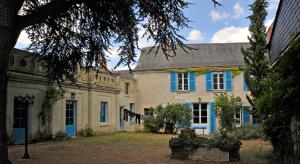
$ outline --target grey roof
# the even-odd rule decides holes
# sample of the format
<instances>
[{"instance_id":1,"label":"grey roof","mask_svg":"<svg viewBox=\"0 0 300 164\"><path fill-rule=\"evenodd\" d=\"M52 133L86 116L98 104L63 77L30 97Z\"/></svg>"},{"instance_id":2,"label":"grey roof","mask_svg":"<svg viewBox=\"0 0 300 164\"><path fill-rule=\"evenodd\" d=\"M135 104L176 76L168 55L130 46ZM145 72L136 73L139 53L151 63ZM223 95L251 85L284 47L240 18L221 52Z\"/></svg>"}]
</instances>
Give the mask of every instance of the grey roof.
<instances>
[{"instance_id":1,"label":"grey roof","mask_svg":"<svg viewBox=\"0 0 300 164\"><path fill-rule=\"evenodd\" d=\"M188 52L186 52L181 48L177 45L176 56L174 57L170 57L168 61L160 48L156 56L156 47L150 52L151 47L143 48L137 65L134 71L151 70L158 70L176 68L195 68L213 66L245 66L243 54L241 52L241 47L247 48L250 46L249 43L209 43L207 44L187 44L187 46L194 49L187 49Z\"/></svg>"},{"instance_id":2,"label":"grey roof","mask_svg":"<svg viewBox=\"0 0 300 164\"><path fill-rule=\"evenodd\" d=\"M129 70L117 70L119 71L115 71L111 72L115 75L118 75L123 78L129 79L133 79L134 78L132 73L129 72Z\"/></svg>"}]
</instances>

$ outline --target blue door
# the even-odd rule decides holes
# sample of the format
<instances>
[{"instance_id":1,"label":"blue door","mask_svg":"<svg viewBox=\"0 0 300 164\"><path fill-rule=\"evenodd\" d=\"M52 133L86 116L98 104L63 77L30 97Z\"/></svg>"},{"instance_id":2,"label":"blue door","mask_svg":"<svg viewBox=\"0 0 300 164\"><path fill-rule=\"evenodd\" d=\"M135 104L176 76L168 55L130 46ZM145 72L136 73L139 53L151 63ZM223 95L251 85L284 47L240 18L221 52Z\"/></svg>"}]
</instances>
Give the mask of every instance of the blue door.
<instances>
[{"instance_id":1,"label":"blue door","mask_svg":"<svg viewBox=\"0 0 300 164\"><path fill-rule=\"evenodd\" d=\"M25 130L26 122L25 124L27 113L27 107L26 103L22 102L15 98L14 101L14 105L13 122L13 136L14 142L19 144L24 143L25 143Z\"/></svg>"},{"instance_id":2,"label":"blue door","mask_svg":"<svg viewBox=\"0 0 300 164\"><path fill-rule=\"evenodd\" d=\"M67 135L70 136L74 136L76 135L75 124L75 112L76 102L74 101L67 101L66 104L66 127L65 127Z\"/></svg>"}]
</instances>

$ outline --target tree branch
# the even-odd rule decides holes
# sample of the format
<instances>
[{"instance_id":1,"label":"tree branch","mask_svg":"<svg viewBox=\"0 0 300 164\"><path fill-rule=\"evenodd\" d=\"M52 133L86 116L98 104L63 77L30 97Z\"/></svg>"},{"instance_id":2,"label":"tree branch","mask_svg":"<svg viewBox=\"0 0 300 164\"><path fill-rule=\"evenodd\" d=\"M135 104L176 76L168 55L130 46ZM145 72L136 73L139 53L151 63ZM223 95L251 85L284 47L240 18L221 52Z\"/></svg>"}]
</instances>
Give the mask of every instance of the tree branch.
<instances>
[{"instance_id":1,"label":"tree branch","mask_svg":"<svg viewBox=\"0 0 300 164\"><path fill-rule=\"evenodd\" d=\"M68 11L71 7L71 6L80 2L82 0L55 0L51 2L39 7L35 10L32 11L29 15L19 16L17 17L18 21L17 27L20 29L23 29L27 27L35 24L44 22L48 17L54 17L60 14L61 13Z\"/></svg>"}]
</instances>

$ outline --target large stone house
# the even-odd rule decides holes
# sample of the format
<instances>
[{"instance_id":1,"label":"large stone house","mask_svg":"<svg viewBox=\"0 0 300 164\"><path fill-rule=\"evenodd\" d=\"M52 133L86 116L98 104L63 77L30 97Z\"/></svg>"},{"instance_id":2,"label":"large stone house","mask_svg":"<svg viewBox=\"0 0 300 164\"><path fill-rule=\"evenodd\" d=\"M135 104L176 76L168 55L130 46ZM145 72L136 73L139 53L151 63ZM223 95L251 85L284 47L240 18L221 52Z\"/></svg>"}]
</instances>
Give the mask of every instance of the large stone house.
<instances>
[{"instance_id":1,"label":"large stone house","mask_svg":"<svg viewBox=\"0 0 300 164\"><path fill-rule=\"evenodd\" d=\"M222 43L218 44L198 44L186 45L192 49L185 51L179 47L176 51L176 56L167 60L160 50L155 56L154 52L149 53L149 48L144 48L142 52L136 68L132 75L126 71L109 72L103 70L86 73L85 71L79 72L76 78L78 82L77 85L64 85L65 91L63 98L57 101L53 106L51 112L50 134L54 135L61 130L71 136L75 136L82 130L87 127L92 127L96 133L123 131L134 131L142 126L135 118L131 118L124 120L124 110L126 109L137 114L145 115L149 114L149 108L170 103L184 103L190 105L193 111L192 127L197 129L198 133L212 134L216 132L218 122L214 112L214 103L216 94L226 92L230 95L240 96L243 102L243 106L240 111L236 113L237 122L237 126L251 124L256 122L249 112L251 109L246 97L249 92L245 84L242 69L245 65L241 51L241 47L248 47L248 43ZM47 87L47 81L45 77L45 70L43 66L43 62L37 60L37 57L30 54L24 51L15 49L11 53L8 75L9 79L8 86L7 109L7 123L8 133L15 142L22 142L24 139L24 132L26 111L28 111L28 117L29 137L31 140L39 138L42 127L39 116L41 112L43 102L45 98ZM28 104L20 99L26 97L34 97L34 103Z\"/></svg>"},{"instance_id":2,"label":"large stone house","mask_svg":"<svg viewBox=\"0 0 300 164\"><path fill-rule=\"evenodd\" d=\"M252 117L249 112L250 106L245 96L249 92L244 80L242 68L245 66L243 56L241 52L241 47L247 48L249 43L218 43L216 44L194 44L186 45L192 49L186 49L178 48L176 51L176 56L170 58L167 61L162 51L158 51L158 55L153 51L149 53L149 48L144 48L134 72L134 77L137 82L138 97L137 99L138 109L145 113L149 108L160 104L165 105L169 103L184 103L189 104L193 111L192 127L197 129L196 133L215 133L217 126L216 116L214 110L214 106L215 96L220 93L229 93L227 94L241 97L242 101L244 107L236 114L237 122L237 126L252 123Z\"/></svg>"}]
</instances>

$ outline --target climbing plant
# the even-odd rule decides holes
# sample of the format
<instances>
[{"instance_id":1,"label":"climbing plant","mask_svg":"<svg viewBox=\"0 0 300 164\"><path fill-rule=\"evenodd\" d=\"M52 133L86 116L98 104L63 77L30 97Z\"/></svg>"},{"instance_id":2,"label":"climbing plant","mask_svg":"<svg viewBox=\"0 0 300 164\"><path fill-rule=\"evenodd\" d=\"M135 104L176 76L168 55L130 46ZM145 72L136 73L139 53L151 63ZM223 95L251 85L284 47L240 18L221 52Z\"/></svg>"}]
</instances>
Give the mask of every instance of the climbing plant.
<instances>
[{"instance_id":1,"label":"climbing plant","mask_svg":"<svg viewBox=\"0 0 300 164\"><path fill-rule=\"evenodd\" d=\"M171 72L195 72L198 76L207 73L205 72L214 71L224 71L228 70L232 71L232 75L233 77L240 74L243 69L244 68L238 67L204 67L200 68L193 68L177 69L169 69L166 71Z\"/></svg>"},{"instance_id":2,"label":"climbing plant","mask_svg":"<svg viewBox=\"0 0 300 164\"><path fill-rule=\"evenodd\" d=\"M51 111L52 107L56 101L62 99L65 92L65 90L61 88L57 89L56 88L52 86L48 86L46 92L45 96L43 101L41 110L38 116L39 116L40 122L43 128L40 132L40 136L41 138L45 138L47 137L49 133L50 125L52 118Z\"/></svg>"},{"instance_id":3,"label":"climbing plant","mask_svg":"<svg viewBox=\"0 0 300 164\"><path fill-rule=\"evenodd\" d=\"M219 119L220 126L219 131L220 135L225 137L226 135L227 137L227 133L230 132L234 129L235 125L235 120L234 116L237 111L239 111L242 105L242 102L240 97L238 96L236 97L232 95L233 96L228 96L227 93L221 93L221 94L216 96L215 101L215 111Z\"/></svg>"}]
</instances>

